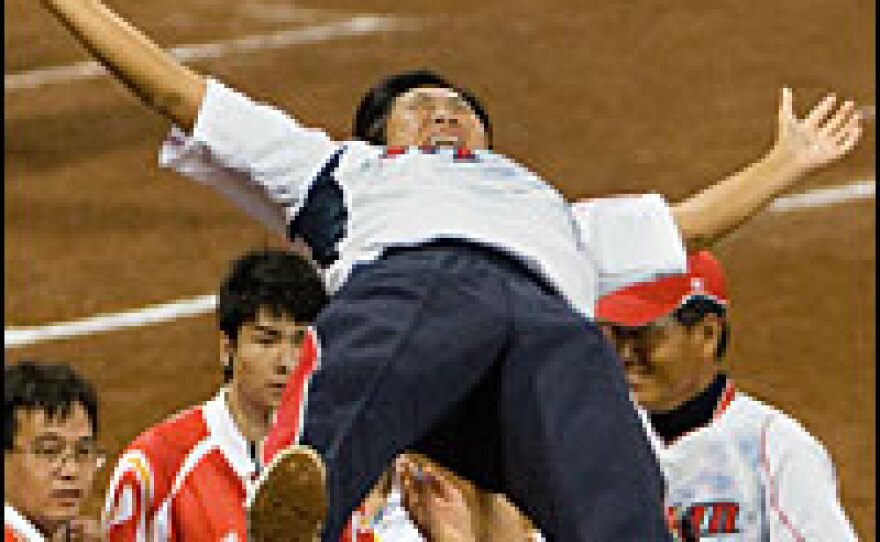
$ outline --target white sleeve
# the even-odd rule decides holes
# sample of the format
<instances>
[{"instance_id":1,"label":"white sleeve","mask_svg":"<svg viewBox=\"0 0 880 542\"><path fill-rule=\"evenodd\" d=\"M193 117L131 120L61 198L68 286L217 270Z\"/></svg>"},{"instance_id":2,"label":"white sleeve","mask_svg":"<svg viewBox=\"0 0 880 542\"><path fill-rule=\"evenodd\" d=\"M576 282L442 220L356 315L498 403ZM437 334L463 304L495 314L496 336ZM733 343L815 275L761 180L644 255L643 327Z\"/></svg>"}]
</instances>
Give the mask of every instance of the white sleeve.
<instances>
[{"instance_id":1,"label":"white sleeve","mask_svg":"<svg viewBox=\"0 0 880 542\"><path fill-rule=\"evenodd\" d=\"M854 541L858 539L839 501L835 473L829 455L821 444L804 430L785 423L770 423L765 429L763 457L765 465L765 499L767 510L767 523L771 542L821 541L834 542Z\"/></svg>"},{"instance_id":2,"label":"white sleeve","mask_svg":"<svg viewBox=\"0 0 880 542\"><path fill-rule=\"evenodd\" d=\"M271 106L260 104L210 78L192 134L188 135L174 127L161 148L159 160L161 166L171 168L180 173L211 186L274 232L285 235L286 223L294 217L302 205L310 183L323 165L340 146L322 131L305 128L283 112Z\"/></svg>"},{"instance_id":3,"label":"white sleeve","mask_svg":"<svg viewBox=\"0 0 880 542\"><path fill-rule=\"evenodd\" d=\"M576 222L586 249L593 259L598 271L598 293L600 297L620 288L639 282L649 281L667 275L684 273L686 269L686 252L683 240L673 218L670 208L663 197L657 194L636 195L580 201L572 206Z\"/></svg>"}]
</instances>

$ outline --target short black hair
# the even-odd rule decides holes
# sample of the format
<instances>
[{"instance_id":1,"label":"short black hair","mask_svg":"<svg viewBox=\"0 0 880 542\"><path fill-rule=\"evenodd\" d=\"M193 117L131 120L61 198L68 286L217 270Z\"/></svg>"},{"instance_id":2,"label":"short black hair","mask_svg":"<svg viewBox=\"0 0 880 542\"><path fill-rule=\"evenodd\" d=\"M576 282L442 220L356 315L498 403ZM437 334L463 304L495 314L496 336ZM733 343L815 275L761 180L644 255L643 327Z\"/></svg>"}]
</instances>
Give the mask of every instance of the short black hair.
<instances>
[{"instance_id":1,"label":"short black hair","mask_svg":"<svg viewBox=\"0 0 880 542\"><path fill-rule=\"evenodd\" d=\"M261 309L270 311L274 316L288 316L298 322L312 323L329 298L317 269L305 258L290 251L273 249L262 249L249 252L232 262L230 270L220 288L217 313L219 327L230 341L235 342L243 324L253 322Z\"/></svg>"},{"instance_id":2,"label":"short black hair","mask_svg":"<svg viewBox=\"0 0 880 542\"><path fill-rule=\"evenodd\" d=\"M709 314L716 314L722 321L722 330L715 354L715 358L720 361L724 356L728 347L730 332L729 325L727 319L727 311L726 306L709 297L703 296L694 296L689 299L681 306L673 312L673 318L681 325L687 328L691 328L695 326L700 322Z\"/></svg>"},{"instance_id":3,"label":"short black hair","mask_svg":"<svg viewBox=\"0 0 880 542\"><path fill-rule=\"evenodd\" d=\"M33 411L43 410L51 419L60 415L62 419L67 417L75 404L80 404L86 412L94 435L98 433L98 401L96 391L90 382L81 376L69 365L61 363L50 363L31 360L22 360L16 363L4 365L4 451L12 450L17 429L16 412L20 410Z\"/></svg>"},{"instance_id":4,"label":"short black hair","mask_svg":"<svg viewBox=\"0 0 880 542\"><path fill-rule=\"evenodd\" d=\"M386 78L370 89L361 101L355 115L352 134L357 138L378 145L386 145L386 123L388 115L396 98L412 89L420 87L432 87L445 88L455 91L467 102L474 111L485 129L487 139L491 145L491 126L488 115L479 100L470 92L453 84L433 71L421 69L397 73Z\"/></svg>"}]
</instances>

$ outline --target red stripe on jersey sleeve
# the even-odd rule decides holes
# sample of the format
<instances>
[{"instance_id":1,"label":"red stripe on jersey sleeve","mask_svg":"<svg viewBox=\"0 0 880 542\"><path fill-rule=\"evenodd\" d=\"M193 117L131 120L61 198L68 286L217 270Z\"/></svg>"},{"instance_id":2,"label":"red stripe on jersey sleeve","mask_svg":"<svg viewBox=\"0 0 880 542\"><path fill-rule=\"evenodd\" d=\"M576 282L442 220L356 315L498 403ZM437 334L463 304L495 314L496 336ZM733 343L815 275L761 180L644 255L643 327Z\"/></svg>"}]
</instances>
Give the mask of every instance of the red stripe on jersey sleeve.
<instances>
[{"instance_id":1,"label":"red stripe on jersey sleeve","mask_svg":"<svg viewBox=\"0 0 880 542\"><path fill-rule=\"evenodd\" d=\"M317 337L314 330L310 329L300 351L300 361L289 378L284 391L272 425L264 443L262 453L263 464L268 464L279 451L295 443L300 432L303 421L301 417L305 410L307 398L307 387L311 376L318 365L318 352Z\"/></svg>"}]
</instances>

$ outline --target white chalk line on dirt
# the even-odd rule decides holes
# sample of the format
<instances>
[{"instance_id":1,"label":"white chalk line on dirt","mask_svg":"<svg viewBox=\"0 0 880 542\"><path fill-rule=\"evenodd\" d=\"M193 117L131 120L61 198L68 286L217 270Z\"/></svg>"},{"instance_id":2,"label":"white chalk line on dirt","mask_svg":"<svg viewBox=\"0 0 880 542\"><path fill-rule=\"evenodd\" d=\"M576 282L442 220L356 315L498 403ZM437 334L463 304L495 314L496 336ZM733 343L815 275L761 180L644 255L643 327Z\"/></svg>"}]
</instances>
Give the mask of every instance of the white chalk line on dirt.
<instances>
[{"instance_id":1,"label":"white chalk line on dirt","mask_svg":"<svg viewBox=\"0 0 880 542\"><path fill-rule=\"evenodd\" d=\"M871 199L875 197L876 184L875 180L857 182L835 187L817 189L802 193L780 198L774 201L769 208L773 211L782 212L794 210L828 206L841 203L866 199Z\"/></svg>"},{"instance_id":2,"label":"white chalk line on dirt","mask_svg":"<svg viewBox=\"0 0 880 542\"><path fill-rule=\"evenodd\" d=\"M215 42L179 46L168 50L174 57L182 61L191 61L223 57L232 54L283 48L295 45L327 41L339 38L393 31L416 29L415 20L386 16L362 15L339 21L313 25L271 33L247 36L240 38ZM109 74L97 61L84 61L72 64L42 68L5 75L4 80L5 93L33 89L52 84L68 83L73 81L97 78Z\"/></svg>"},{"instance_id":3,"label":"white chalk line on dirt","mask_svg":"<svg viewBox=\"0 0 880 542\"><path fill-rule=\"evenodd\" d=\"M216 308L217 300L215 295L210 294L168 303L160 304L113 314L103 314L72 321L33 327L13 327L4 329L4 348L21 347L56 339L70 338L118 329L137 327L166 322L189 316L195 316L211 312ZM818 189L777 199L770 207L770 211L783 212L829 206L854 201L875 198L876 181L870 180L835 187Z\"/></svg>"}]
</instances>

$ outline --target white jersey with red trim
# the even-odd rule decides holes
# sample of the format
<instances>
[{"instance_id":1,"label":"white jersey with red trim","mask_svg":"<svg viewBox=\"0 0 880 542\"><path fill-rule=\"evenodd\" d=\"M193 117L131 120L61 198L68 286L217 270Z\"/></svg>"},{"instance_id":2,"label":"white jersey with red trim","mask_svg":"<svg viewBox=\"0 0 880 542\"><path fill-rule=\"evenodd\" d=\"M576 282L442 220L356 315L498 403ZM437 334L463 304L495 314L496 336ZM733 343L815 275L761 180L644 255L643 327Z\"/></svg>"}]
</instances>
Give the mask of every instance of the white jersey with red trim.
<instances>
[{"instance_id":1,"label":"white jersey with red trim","mask_svg":"<svg viewBox=\"0 0 880 542\"><path fill-rule=\"evenodd\" d=\"M792 418L772 407L734 389L729 380L712 422L665 445L654 433L652 441L667 482L667 498L673 523L680 524L685 516L701 540L733 540L751 542L801 542L808 541L837 542L858 540L839 501L834 469L828 454L821 443Z\"/></svg>"},{"instance_id":2,"label":"white jersey with red trim","mask_svg":"<svg viewBox=\"0 0 880 542\"><path fill-rule=\"evenodd\" d=\"M191 136L175 129L161 150L160 164L212 186L278 235L304 240L323 269L330 290L340 287L357 264L376 260L388 247L411 247L434 241L460 240L487 246L514 257L548 281L578 310L590 316L605 279L614 286L685 271L685 249L666 202L658 195L596 200L581 206L571 206L558 190L525 167L493 151L430 147L386 148L359 141L337 142L320 130L306 128L280 110L260 104L210 79Z\"/></svg>"},{"instance_id":3,"label":"white jersey with red trim","mask_svg":"<svg viewBox=\"0 0 880 542\"><path fill-rule=\"evenodd\" d=\"M246 530L245 501L257 478L259 466L251 456L248 443L236 427L226 402L226 392L223 388L214 398L201 405L178 414L141 434L124 451L115 468L106 497L102 524L106 540L110 542L135 541L244 541Z\"/></svg>"},{"instance_id":4,"label":"white jersey with red trim","mask_svg":"<svg viewBox=\"0 0 880 542\"><path fill-rule=\"evenodd\" d=\"M4 542L44 542L47 540L40 531L26 518L9 504L4 503Z\"/></svg>"}]
</instances>

